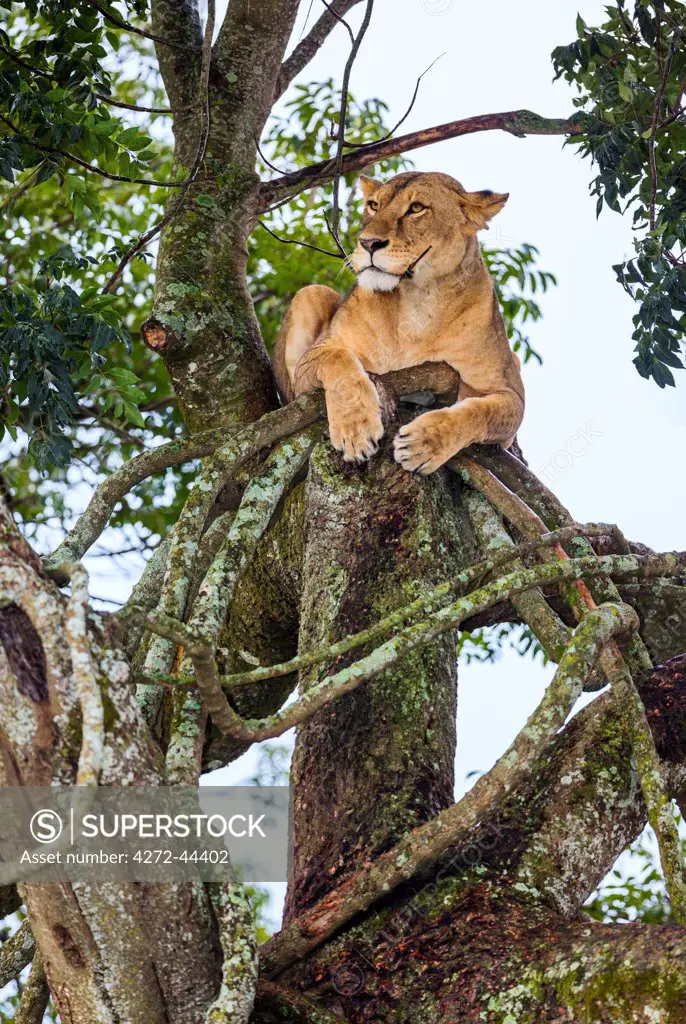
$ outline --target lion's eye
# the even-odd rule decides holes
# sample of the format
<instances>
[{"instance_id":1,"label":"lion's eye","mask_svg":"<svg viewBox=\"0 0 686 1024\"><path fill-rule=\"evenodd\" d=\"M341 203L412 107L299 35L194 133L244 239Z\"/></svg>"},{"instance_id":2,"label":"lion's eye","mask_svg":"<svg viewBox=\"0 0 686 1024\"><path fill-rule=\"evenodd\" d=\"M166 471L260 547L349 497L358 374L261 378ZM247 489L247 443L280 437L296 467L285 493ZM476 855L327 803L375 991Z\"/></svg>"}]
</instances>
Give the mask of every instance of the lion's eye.
<instances>
[{"instance_id":1,"label":"lion's eye","mask_svg":"<svg viewBox=\"0 0 686 1024\"><path fill-rule=\"evenodd\" d=\"M408 212L414 214L420 213L426 209L426 208L422 203L418 202L413 202L410 206Z\"/></svg>"},{"instance_id":2,"label":"lion's eye","mask_svg":"<svg viewBox=\"0 0 686 1024\"><path fill-rule=\"evenodd\" d=\"M373 211L377 211L379 207L379 206L378 202L373 200L369 200L367 204L368 208L369 209Z\"/></svg>"}]
</instances>

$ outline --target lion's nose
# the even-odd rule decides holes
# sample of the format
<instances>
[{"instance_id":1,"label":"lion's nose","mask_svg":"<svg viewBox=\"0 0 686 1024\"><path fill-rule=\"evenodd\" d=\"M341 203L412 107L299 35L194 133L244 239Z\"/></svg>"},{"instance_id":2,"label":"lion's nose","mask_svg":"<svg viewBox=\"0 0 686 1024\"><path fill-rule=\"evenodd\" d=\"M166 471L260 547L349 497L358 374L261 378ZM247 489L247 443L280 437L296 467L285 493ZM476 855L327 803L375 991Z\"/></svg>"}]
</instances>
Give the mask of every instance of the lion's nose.
<instances>
[{"instance_id":1,"label":"lion's nose","mask_svg":"<svg viewBox=\"0 0 686 1024\"><path fill-rule=\"evenodd\" d=\"M388 246L390 241L373 237L375 238L360 238L360 242L363 248L371 254Z\"/></svg>"}]
</instances>

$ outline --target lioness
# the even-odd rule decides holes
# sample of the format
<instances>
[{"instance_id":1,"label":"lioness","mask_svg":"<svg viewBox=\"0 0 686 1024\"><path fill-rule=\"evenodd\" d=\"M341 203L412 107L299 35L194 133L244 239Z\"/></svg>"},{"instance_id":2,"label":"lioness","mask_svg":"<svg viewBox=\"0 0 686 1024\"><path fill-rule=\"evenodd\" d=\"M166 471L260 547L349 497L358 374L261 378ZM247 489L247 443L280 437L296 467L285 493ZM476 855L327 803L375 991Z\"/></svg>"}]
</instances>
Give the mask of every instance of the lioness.
<instances>
[{"instance_id":1,"label":"lioness","mask_svg":"<svg viewBox=\"0 0 686 1024\"><path fill-rule=\"evenodd\" d=\"M376 452L383 433L379 397L367 372L381 374L430 361L449 363L461 377L457 404L423 414L401 428L394 440L395 459L407 470L429 475L471 442L497 442L510 447L524 413L524 391L517 357L511 352L494 289L475 236L504 205L509 195L489 191L467 192L459 182L444 173L401 173L385 184L363 176L359 179L365 202L363 225L352 260L358 283L345 299L328 287L311 285L295 294L279 335L274 362L280 391L286 400L323 386L325 392L331 442L347 461L363 462Z\"/></svg>"}]
</instances>

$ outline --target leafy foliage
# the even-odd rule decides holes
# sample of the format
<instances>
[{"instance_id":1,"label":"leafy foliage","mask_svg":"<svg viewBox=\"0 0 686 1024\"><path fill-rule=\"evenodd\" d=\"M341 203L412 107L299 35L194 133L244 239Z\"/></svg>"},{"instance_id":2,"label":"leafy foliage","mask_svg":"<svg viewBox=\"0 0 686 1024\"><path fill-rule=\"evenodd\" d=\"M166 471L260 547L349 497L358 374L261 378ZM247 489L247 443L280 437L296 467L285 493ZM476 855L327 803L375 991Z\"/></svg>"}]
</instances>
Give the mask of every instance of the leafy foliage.
<instances>
[{"instance_id":1,"label":"leafy foliage","mask_svg":"<svg viewBox=\"0 0 686 1024\"><path fill-rule=\"evenodd\" d=\"M160 216L167 190L138 187L133 181L111 181L104 173L135 179L142 175L171 179L171 150L165 133L157 144L135 121L139 115L116 116L107 102L115 80L121 102L165 102L150 45L136 36L128 43L89 3L66 4L33 2L20 14L12 4L0 32L0 175L7 182L0 199L7 225L6 245L0 279L0 422L15 438L18 428L30 439L30 457L39 469L63 468L83 455L83 435L77 425L106 419L115 432L145 425L141 408L150 394L139 383L139 366L152 370L153 359L131 352L131 335L136 329L152 296L153 274L144 257L130 265L125 278L128 293L117 296L101 294L123 251ZM139 73L134 77L117 73L134 61ZM158 367L153 372L156 384L167 387ZM129 453L143 443L134 434ZM108 370L126 369L126 379ZM145 4L135 5L145 14Z\"/></svg>"},{"instance_id":2,"label":"leafy foliage","mask_svg":"<svg viewBox=\"0 0 686 1024\"><path fill-rule=\"evenodd\" d=\"M633 208L635 256L614 267L619 282L640 306L634 318L635 365L642 377L651 378L661 387L675 384L672 369L683 367L681 350L686 330L686 55L683 33L686 29L686 8L680 0L636 0L630 13L623 0L607 8L607 20L598 28L589 28L579 16L577 20L577 40L552 52L556 74L577 86L580 133L570 140L592 157L598 172L590 187L597 200L598 215L605 206L622 214Z\"/></svg>"}]
</instances>

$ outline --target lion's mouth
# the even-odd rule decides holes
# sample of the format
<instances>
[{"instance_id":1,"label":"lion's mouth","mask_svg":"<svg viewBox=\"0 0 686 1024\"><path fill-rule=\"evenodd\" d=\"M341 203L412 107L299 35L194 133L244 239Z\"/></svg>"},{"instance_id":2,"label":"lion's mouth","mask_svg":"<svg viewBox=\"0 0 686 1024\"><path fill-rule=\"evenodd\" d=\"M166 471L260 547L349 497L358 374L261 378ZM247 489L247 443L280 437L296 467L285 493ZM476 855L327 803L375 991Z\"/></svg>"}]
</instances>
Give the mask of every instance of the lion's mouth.
<instances>
[{"instance_id":1,"label":"lion's mouth","mask_svg":"<svg viewBox=\"0 0 686 1024\"><path fill-rule=\"evenodd\" d=\"M395 279L399 281L403 279L412 279L415 269L418 265L428 254L431 250L433 246L428 246L417 258L413 260L405 270L400 272L395 272L387 270L375 264L373 260L373 254L370 258L370 263L358 271L358 277L362 276L365 272L372 271Z\"/></svg>"}]
</instances>

